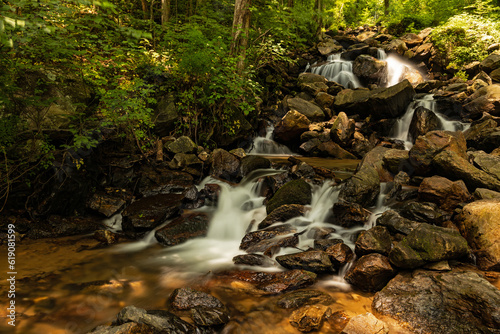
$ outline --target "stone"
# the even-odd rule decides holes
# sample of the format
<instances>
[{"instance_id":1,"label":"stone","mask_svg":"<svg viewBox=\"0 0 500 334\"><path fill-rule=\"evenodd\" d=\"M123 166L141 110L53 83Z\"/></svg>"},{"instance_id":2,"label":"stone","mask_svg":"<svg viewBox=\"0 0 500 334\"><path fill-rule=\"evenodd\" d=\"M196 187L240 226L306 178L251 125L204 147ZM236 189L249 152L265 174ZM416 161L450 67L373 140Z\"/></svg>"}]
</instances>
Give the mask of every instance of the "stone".
<instances>
[{"instance_id":1,"label":"stone","mask_svg":"<svg viewBox=\"0 0 500 334\"><path fill-rule=\"evenodd\" d=\"M404 55L404 54L408 49L408 48L405 42L400 39L393 39L385 48L386 52L394 52L399 54L400 55Z\"/></svg>"},{"instance_id":2,"label":"stone","mask_svg":"<svg viewBox=\"0 0 500 334\"><path fill-rule=\"evenodd\" d=\"M318 92L315 97L315 101L319 106L325 110L327 108L331 108L334 102L335 97L325 92Z\"/></svg>"},{"instance_id":3,"label":"stone","mask_svg":"<svg viewBox=\"0 0 500 334\"><path fill-rule=\"evenodd\" d=\"M98 212L109 218L120 210L127 202L122 198L112 196L112 195L100 193L94 193L92 197L88 202L87 207Z\"/></svg>"},{"instance_id":4,"label":"stone","mask_svg":"<svg viewBox=\"0 0 500 334\"><path fill-rule=\"evenodd\" d=\"M488 154L483 151L474 151L469 154L471 155L473 164L483 171L496 178L500 180L500 156L496 156L491 154Z\"/></svg>"},{"instance_id":5,"label":"stone","mask_svg":"<svg viewBox=\"0 0 500 334\"><path fill-rule=\"evenodd\" d=\"M206 236L209 224L209 219L207 215L202 213L186 213L173 220L165 226L155 231L155 237L159 243L165 246L173 246L184 242L190 239Z\"/></svg>"},{"instance_id":6,"label":"stone","mask_svg":"<svg viewBox=\"0 0 500 334\"><path fill-rule=\"evenodd\" d=\"M383 152L382 160L384 168L393 174L397 174L407 167L408 163L409 156L409 152L407 150L397 149L388 149Z\"/></svg>"},{"instance_id":7,"label":"stone","mask_svg":"<svg viewBox=\"0 0 500 334\"><path fill-rule=\"evenodd\" d=\"M216 178L219 178L230 181L234 179L238 174L240 167L240 161L233 155L223 149L215 149L212 153L210 160L210 175Z\"/></svg>"},{"instance_id":8,"label":"stone","mask_svg":"<svg viewBox=\"0 0 500 334\"><path fill-rule=\"evenodd\" d=\"M353 45L349 46L348 50L344 51L341 55L341 58L347 60L354 60L359 56L363 54L369 54L370 50L370 47L366 44L362 43L358 43Z\"/></svg>"},{"instance_id":9,"label":"stone","mask_svg":"<svg viewBox=\"0 0 500 334\"><path fill-rule=\"evenodd\" d=\"M240 249L245 250L249 250L251 247L256 245L267 239L272 239L278 236L284 236L290 234L296 233L297 229L289 224L283 224L285 225L271 226L265 229L247 233L243 238L240 245ZM280 240L284 240L281 237Z\"/></svg>"},{"instance_id":10,"label":"stone","mask_svg":"<svg viewBox=\"0 0 500 334\"><path fill-rule=\"evenodd\" d=\"M301 114L307 117L311 122L318 121L322 121L325 119L325 115L321 108L315 104L312 103L297 97L293 98L289 98L286 100L286 104L290 110L295 110Z\"/></svg>"},{"instance_id":11,"label":"stone","mask_svg":"<svg viewBox=\"0 0 500 334\"><path fill-rule=\"evenodd\" d=\"M175 101L175 96L171 93L159 99L157 107L155 111L154 124L153 130L159 137L163 137L169 135L175 128L175 124L179 117L176 106Z\"/></svg>"},{"instance_id":12,"label":"stone","mask_svg":"<svg viewBox=\"0 0 500 334\"><path fill-rule=\"evenodd\" d=\"M94 217L65 217L57 215L50 215L50 216L34 224L31 220L25 224L22 223L22 219L16 219L16 231L19 232L23 229L27 229L26 234L28 234L30 238L36 239L43 238L49 238L78 235L92 234L103 228L102 220ZM4 225L5 231L7 231L7 226Z\"/></svg>"},{"instance_id":13,"label":"stone","mask_svg":"<svg viewBox=\"0 0 500 334\"><path fill-rule=\"evenodd\" d=\"M285 204L295 204L306 205L311 203L312 195L312 188L307 182L302 179L298 179L296 180L290 181L281 187L268 202L266 206L267 215L276 209Z\"/></svg>"},{"instance_id":14,"label":"stone","mask_svg":"<svg viewBox=\"0 0 500 334\"><path fill-rule=\"evenodd\" d=\"M410 48L411 48L420 44L423 42L423 38L419 35L412 33L408 33L399 38Z\"/></svg>"},{"instance_id":15,"label":"stone","mask_svg":"<svg viewBox=\"0 0 500 334\"><path fill-rule=\"evenodd\" d=\"M327 55L341 52L343 48L336 40L328 38L318 43L317 48L321 55Z\"/></svg>"},{"instance_id":16,"label":"stone","mask_svg":"<svg viewBox=\"0 0 500 334\"><path fill-rule=\"evenodd\" d=\"M343 243L343 240L341 239L316 239L318 240L314 240L314 249L326 251L328 248L334 245L341 243Z\"/></svg>"},{"instance_id":17,"label":"stone","mask_svg":"<svg viewBox=\"0 0 500 334\"><path fill-rule=\"evenodd\" d=\"M121 325L115 326L99 326L87 334L133 334L148 333L152 333L156 330L149 326L144 324L140 324L132 322L128 322Z\"/></svg>"},{"instance_id":18,"label":"stone","mask_svg":"<svg viewBox=\"0 0 500 334\"><path fill-rule=\"evenodd\" d=\"M356 90L348 89L344 89L337 94L335 98L334 105L334 109L339 112L343 111L347 114L358 114L361 109L370 108L368 101L371 93L368 89L354 89ZM363 117L364 115L367 113L363 113Z\"/></svg>"},{"instance_id":19,"label":"stone","mask_svg":"<svg viewBox=\"0 0 500 334\"><path fill-rule=\"evenodd\" d=\"M249 271L238 271L229 273L230 278L250 283L259 291L255 291L261 295L278 294L283 292L290 291L306 287L311 285L315 282L317 275L311 272L303 270L288 270L290 271L272 273Z\"/></svg>"},{"instance_id":20,"label":"stone","mask_svg":"<svg viewBox=\"0 0 500 334\"><path fill-rule=\"evenodd\" d=\"M228 312L223 308L214 308L198 307L190 309L191 317L196 325L206 327L223 325L229 322L230 318Z\"/></svg>"},{"instance_id":21,"label":"stone","mask_svg":"<svg viewBox=\"0 0 500 334\"><path fill-rule=\"evenodd\" d=\"M462 234L467 240L476 255L478 266L483 270L491 270L500 271L500 231L499 227L500 219L500 198L482 200L473 202L466 205L455 221L456 224Z\"/></svg>"},{"instance_id":22,"label":"stone","mask_svg":"<svg viewBox=\"0 0 500 334\"><path fill-rule=\"evenodd\" d=\"M175 315L169 312L161 310L155 310L147 311L143 309L137 308L134 306L127 306L121 310L117 316L116 323L119 325L129 322L134 322L144 324L151 327L155 330L168 332L173 334L194 333L196 332L196 327L186 322Z\"/></svg>"},{"instance_id":23,"label":"stone","mask_svg":"<svg viewBox=\"0 0 500 334\"><path fill-rule=\"evenodd\" d=\"M448 219L449 219L450 213L447 212L440 209L436 203L428 202L422 202L410 201L405 203L398 209L400 214L404 217L413 221L432 224L440 224Z\"/></svg>"},{"instance_id":24,"label":"stone","mask_svg":"<svg viewBox=\"0 0 500 334\"><path fill-rule=\"evenodd\" d=\"M305 132L309 130L310 121L307 117L295 110L290 110L278 123L275 128L274 133L274 138L278 141L284 143L292 144L298 142L301 135Z\"/></svg>"},{"instance_id":25,"label":"stone","mask_svg":"<svg viewBox=\"0 0 500 334\"><path fill-rule=\"evenodd\" d=\"M344 328L340 334L385 334L389 333L389 329L386 323L378 319L371 313L367 312L368 313L358 315L350 319L350 320Z\"/></svg>"},{"instance_id":26,"label":"stone","mask_svg":"<svg viewBox=\"0 0 500 334\"><path fill-rule=\"evenodd\" d=\"M290 317L290 324L297 329L302 332L308 332L319 329L322 325L325 314L330 309L323 305L308 305L300 308L294 311Z\"/></svg>"},{"instance_id":27,"label":"stone","mask_svg":"<svg viewBox=\"0 0 500 334\"><path fill-rule=\"evenodd\" d=\"M351 284L364 291L377 291L383 288L396 274L396 270L391 265L387 257L377 253L373 253L363 256L356 261L351 269L346 273L345 279Z\"/></svg>"},{"instance_id":28,"label":"stone","mask_svg":"<svg viewBox=\"0 0 500 334\"><path fill-rule=\"evenodd\" d=\"M332 206L333 216L330 222L333 224L349 228L356 226L361 226L365 224L368 220L370 213L363 208L360 204L348 202L337 202Z\"/></svg>"},{"instance_id":29,"label":"stone","mask_svg":"<svg viewBox=\"0 0 500 334\"><path fill-rule=\"evenodd\" d=\"M498 68L496 69L490 73L491 80L498 83L500 82L500 68Z\"/></svg>"},{"instance_id":30,"label":"stone","mask_svg":"<svg viewBox=\"0 0 500 334\"><path fill-rule=\"evenodd\" d=\"M311 73L301 73L298 77L298 84L301 85L301 84L314 83L318 82L321 83L325 83L328 81L322 76L317 74Z\"/></svg>"},{"instance_id":31,"label":"stone","mask_svg":"<svg viewBox=\"0 0 500 334\"><path fill-rule=\"evenodd\" d=\"M122 228L124 232L135 233L139 233L148 231L158 226L167 220L178 214L181 208L184 196L179 194L161 194L139 199L128 206L122 213Z\"/></svg>"},{"instance_id":32,"label":"stone","mask_svg":"<svg viewBox=\"0 0 500 334\"><path fill-rule=\"evenodd\" d=\"M483 70L476 75L472 78L473 81L480 80L484 81L487 85L491 85L492 84L492 80L490 76L486 73Z\"/></svg>"},{"instance_id":33,"label":"stone","mask_svg":"<svg viewBox=\"0 0 500 334\"><path fill-rule=\"evenodd\" d=\"M500 192L493 191L488 189L480 188L476 188L476 189L472 195L472 198L477 201L477 200L488 199L500 198Z\"/></svg>"},{"instance_id":34,"label":"stone","mask_svg":"<svg viewBox=\"0 0 500 334\"><path fill-rule=\"evenodd\" d=\"M119 239L119 235L110 231L106 230L97 230L99 231L95 231L93 238L95 239L103 244L108 245L115 244L117 243Z\"/></svg>"},{"instance_id":35,"label":"stone","mask_svg":"<svg viewBox=\"0 0 500 334\"><path fill-rule=\"evenodd\" d=\"M285 295L278 299L277 304L280 307L286 309L297 308L301 307L305 305L312 305L316 304L329 305L333 303L334 299L329 295L321 291L317 290L300 290L287 293Z\"/></svg>"},{"instance_id":36,"label":"stone","mask_svg":"<svg viewBox=\"0 0 500 334\"><path fill-rule=\"evenodd\" d=\"M403 272L390 281L384 289L376 294L372 303L372 310L382 316L389 317L395 320L412 333L448 333L452 334L471 333L495 333L500 326L500 291L476 273L456 270L449 272L439 272L418 270L413 272Z\"/></svg>"},{"instance_id":37,"label":"stone","mask_svg":"<svg viewBox=\"0 0 500 334\"><path fill-rule=\"evenodd\" d=\"M232 259L234 264L239 265L249 265L253 266L270 267L274 266L274 262L272 259L267 256L259 254L241 254L243 255L238 255L236 256Z\"/></svg>"},{"instance_id":38,"label":"stone","mask_svg":"<svg viewBox=\"0 0 500 334\"><path fill-rule=\"evenodd\" d=\"M189 137L185 136L181 136L173 142L168 145L167 148L169 151L175 154L178 153L194 153L197 151L198 147Z\"/></svg>"},{"instance_id":39,"label":"stone","mask_svg":"<svg viewBox=\"0 0 500 334\"><path fill-rule=\"evenodd\" d=\"M224 304L218 299L207 293L189 288L180 288L173 291L169 298L168 303L171 307L177 310L187 310L198 307L213 308L223 308Z\"/></svg>"},{"instance_id":40,"label":"stone","mask_svg":"<svg viewBox=\"0 0 500 334\"><path fill-rule=\"evenodd\" d=\"M358 170L362 169L366 166L375 168L378 174L380 181L385 182L392 181L393 177L391 173L386 170L384 162L384 157L390 149L386 147L382 146L376 146L365 155L362 160L358 166Z\"/></svg>"},{"instance_id":41,"label":"stone","mask_svg":"<svg viewBox=\"0 0 500 334\"><path fill-rule=\"evenodd\" d=\"M344 242L340 242L325 248L325 252L328 256L334 268L337 270L351 261L354 255L354 254L350 247L343 243Z\"/></svg>"},{"instance_id":42,"label":"stone","mask_svg":"<svg viewBox=\"0 0 500 334\"><path fill-rule=\"evenodd\" d=\"M386 227L382 226L375 226L368 230L361 232L358 237L355 244L355 252L358 257L372 253L378 253L387 256L389 253L392 247L391 237Z\"/></svg>"},{"instance_id":43,"label":"stone","mask_svg":"<svg viewBox=\"0 0 500 334\"><path fill-rule=\"evenodd\" d=\"M369 206L373 204L380 191L380 184L379 175L376 169L367 165L358 171L342 185L339 195L339 200L349 202L357 203L365 207Z\"/></svg>"},{"instance_id":44,"label":"stone","mask_svg":"<svg viewBox=\"0 0 500 334\"><path fill-rule=\"evenodd\" d=\"M435 156L440 153L447 151L453 151L458 156L463 159L467 158L466 150L467 148L465 138L461 132L440 131L432 131L423 136L421 136L416 139L415 144L410 150L409 155L409 160L411 164L420 175L423 175L431 171L432 167L431 165Z\"/></svg>"},{"instance_id":45,"label":"stone","mask_svg":"<svg viewBox=\"0 0 500 334\"><path fill-rule=\"evenodd\" d=\"M308 251L278 256L275 258L278 263L284 267L288 269L301 269L317 273L333 272L334 270L331 262L329 256L325 252L318 250L308 250Z\"/></svg>"},{"instance_id":46,"label":"stone","mask_svg":"<svg viewBox=\"0 0 500 334\"><path fill-rule=\"evenodd\" d=\"M414 112L410 125L409 129L409 133L410 137L413 142L420 136L425 134L431 131L437 130L441 127L441 123L439 119L434 112L430 110L420 106Z\"/></svg>"},{"instance_id":47,"label":"stone","mask_svg":"<svg viewBox=\"0 0 500 334\"><path fill-rule=\"evenodd\" d=\"M330 326L334 331L334 333L341 333L342 331L350 320L350 315L343 311L337 311L330 314L332 315L325 317L328 322Z\"/></svg>"},{"instance_id":48,"label":"stone","mask_svg":"<svg viewBox=\"0 0 500 334\"><path fill-rule=\"evenodd\" d=\"M377 120L389 118L395 118L400 117L405 114L407 106L413 99L416 93L410 81L405 79L397 84L376 92L369 98L368 103L370 107L366 110L369 114L359 114L365 116L371 116L373 120Z\"/></svg>"},{"instance_id":49,"label":"stone","mask_svg":"<svg viewBox=\"0 0 500 334\"><path fill-rule=\"evenodd\" d=\"M340 112L336 117L331 127L330 132L330 136L332 140L339 144L346 145L349 140L353 137L355 130L355 124L353 120L349 120L347 116L344 112Z\"/></svg>"},{"instance_id":50,"label":"stone","mask_svg":"<svg viewBox=\"0 0 500 334\"><path fill-rule=\"evenodd\" d=\"M243 158L242 159L240 165L240 174L241 176L245 176L249 174L253 171L259 169L267 169L271 168L271 164L270 160L260 156L254 155L250 155Z\"/></svg>"},{"instance_id":51,"label":"stone","mask_svg":"<svg viewBox=\"0 0 500 334\"><path fill-rule=\"evenodd\" d=\"M487 73L489 73L494 70L498 68L500 68L500 54L491 54L485 58L480 64L481 69Z\"/></svg>"},{"instance_id":52,"label":"stone","mask_svg":"<svg viewBox=\"0 0 500 334\"><path fill-rule=\"evenodd\" d=\"M420 185L418 192L420 201L437 203L443 210L451 211L462 203L469 201L471 196L464 182L460 180L453 182L446 178L438 176L432 176L434 177L425 178Z\"/></svg>"},{"instance_id":53,"label":"stone","mask_svg":"<svg viewBox=\"0 0 500 334\"><path fill-rule=\"evenodd\" d=\"M186 169L186 167L191 169L191 173L194 175L200 176L202 175L203 163L195 154L177 153L172 159L169 165L170 168L175 169L183 168ZM192 173L195 169L198 173Z\"/></svg>"},{"instance_id":54,"label":"stone","mask_svg":"<svg viewBox=\"0 0 500 334\"><path fill-rule=\"evenodd\" d=\"M340 145L332 141L328 141L326 142L320 142L316 149L318 151L318 155L328 157L332 157L336 159L356 159L356 156L342 148Z\"/></svg>"},{"instance_id":55,"label":"stone","mask_svg":"<svg viewBox=\"0 0 500 334\"><path fill-rule=\"evenodd\" d=\"M433 48L433 43L424 43L416 48L414 52L414 54L412 58L415 62L424 62L428 60L432 56Z\"/></svg>"},{"instance_id":56,"label":"stone","mask_svg":"<svg viewBox=\"0 0 500 334\"><path fill-rule=\"evenodd\" d=\"M386 61L379 60L369 55L359 55L355 60L353 64L353 73L365 84L381 84L386 79L388 70L387 63Z\"/></svg>"},{"instance_id":57,"label":"stone","mask_svg":"<svg viewBox=\"0 0 500 334\"><path fill-rule=\"evenodd\" d=\"M185 172L175 171L159 166L154 168L151 166L141 166L140 173L140 177L138 187L138 193L144 197L149 197L154 195L163 194L183 193L189 190L194 185L193 176ZM133 186L137 188L137 185Z\"/></svg>"},{"instance_id":58,"label":"stone","mask_svg":"<svg viewBox=\"0 0 500 334\"><path fill-rule=\"evenodd\" d=\"M293 218L305 215L306 210L304 205L296 204L286 204L277 208L270 213L258 226L259 229L263 229L272 225L278 222L285 222Z\"/></svg>"},{"instance_id":59,"label":"stone","mask_svg":"<svg viewBox=\"0 0 500 334\"><path fill-rule=\"evenodd\" d=\"M493 84L479 89L475 92L467 99L467 103L464 105L464 109L468 114L469 117L473 119L477 119L481 117L483 113L487 113L494 116L500 116L500 84Z\"/></svg>"}]
</instances>

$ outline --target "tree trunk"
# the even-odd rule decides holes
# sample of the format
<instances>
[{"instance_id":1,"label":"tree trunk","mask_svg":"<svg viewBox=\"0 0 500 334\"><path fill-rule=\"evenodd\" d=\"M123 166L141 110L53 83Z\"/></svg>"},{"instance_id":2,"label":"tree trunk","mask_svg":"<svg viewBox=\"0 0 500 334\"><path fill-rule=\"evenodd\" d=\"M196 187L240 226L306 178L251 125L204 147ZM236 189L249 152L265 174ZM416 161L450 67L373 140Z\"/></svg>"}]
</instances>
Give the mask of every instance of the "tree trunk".
<instances>
[{"instance_id":1,"label":"tree trunk","mask_svg":"<svg viewBox=\"0 0 500 334\"><path fill-rule=\"evenodd\" d=\"M287 5L287 7L292 8L294 4L294 0L288 0Z\"/></svg>"},{"instance_id":2,"label":"tree trunk","mask_svg":"<svg viewBox=\"0 0 500 334\"><path fill-rule=\"evenodd\" d=\"M141 0L143 14L143 18L146 19L148 19L148 5L146 0Z\"/></svg>"},{"instance_id":3,"label":"tree trunk","mask_svg":"<svg viewBox=\"0 0 500 334\"><path fill-rule=\"evenodd\" d=\"M235 0L235 6L232 29L232 34L231 55L240 57L239 58L237 65L237 67L240 72L243 70L245 58L246 48L248 44L248 37L250 25L250 12L251 0Z\"/></svg>"},{"instance_id":4,"label":"tree trunk","mask_svg":"<svg viewBox=\"0 0 500 334\"><path fill-rule=\"evenodd\" d=\"M161 20L162 26L165 26L169 20L170 19L171 5L171 0L161 0L161 11L162 15L161 16Z\"/></svg>"},{"instance_id":5,"label":"tree trunk","mask_svg":"<svg viewBox=\"0 0 500 334\"><path fill-rule=\"evenodd\" d=\"M389 13L389 10L390 0L384 0L384 14L386 17Z\"/></svg>"},{"instance_id":6,"label":"tree trunk","mask_svg":"<svg viewBox=\"0 0 500 334\"><path fill-rule=\"evenodd\" d=\"M316 21L318 27L317 30L317 34L315 34L321 38L322 34L323 22L322 16L323 12L323 1L321 0L315 0Z\"/></svg>"}]
</instances>

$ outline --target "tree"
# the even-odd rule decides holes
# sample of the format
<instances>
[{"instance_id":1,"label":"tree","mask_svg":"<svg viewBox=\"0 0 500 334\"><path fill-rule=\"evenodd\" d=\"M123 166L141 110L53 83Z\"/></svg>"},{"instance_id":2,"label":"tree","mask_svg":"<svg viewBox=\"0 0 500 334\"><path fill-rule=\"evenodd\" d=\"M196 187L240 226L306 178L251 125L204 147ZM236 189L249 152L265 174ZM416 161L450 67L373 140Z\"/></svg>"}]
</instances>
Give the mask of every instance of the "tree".
<instances>
[{"instance_id":1,"label":"tree","mask_svg":"<svg viewBox=\"0 0 500 334\"><path fill-rule=\"evenodd\" d=\"M237 67L240 73L244 66L246 49L248 44L248 37L250 25L250 20L251 14L250 12L251 0L235 0L235 6L233 20L232 30L232 34L231 55L239 57Z\"/></svg>"},{"instance_id":2,"label":"tree","mask_svg":"<svg viewBox=\"0 0 500 334\"><path fill-rule=\"evenodd\" d=\"M171 0L161 0L161 20L162 26L165 26L169 20L170 19L171 5Z\"/></svg>"}]
</instances>

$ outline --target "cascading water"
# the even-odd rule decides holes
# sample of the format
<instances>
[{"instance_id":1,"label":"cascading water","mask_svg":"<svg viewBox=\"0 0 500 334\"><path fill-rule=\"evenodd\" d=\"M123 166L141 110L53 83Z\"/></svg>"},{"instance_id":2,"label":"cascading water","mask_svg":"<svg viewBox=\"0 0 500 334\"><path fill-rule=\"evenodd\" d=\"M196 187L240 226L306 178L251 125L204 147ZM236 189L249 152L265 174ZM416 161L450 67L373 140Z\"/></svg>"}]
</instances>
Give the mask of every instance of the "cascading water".
<instances>
[{"instance_id":1,"label":"cascading water","mask_svg":"<svg viewBox=\"0 0 500 334\"><path fill-rule=\"evenodd\" d=\"M293 155L293 152L286 146L278 143L273 140L273 136L274 126L270 123L266 129L266 133L265 137L255 137L252 145L250 149L247 153L250 154L273 155Z\"/></svg>"},{"instance_id":2,"label":"cascading water","mask_svg":"<svg viewBox=\"0 0 500 334\"><path fill-rule=\"evenodd\" d=\"M326 64L311 67L311 73L318 74L324 76L327 80L339 83L341 85L348 88L357 88L361 86L361 85L358 79L354 74L352 68L352 61L342 60L340 54L336 54L328 56Z\"/></svg>"},{"instance_id":3,"label":"cascading water","mask_svg":"<svg viewBox=\"0 0 500 334\"><path fill-rule=\"evenodd\" d=\"M409 150L413 145L409 135L410 126L415 110L419 107L423 107L433 112L438 118L440 122L440 129L448 131L465 131L470 125L470 124L454 120L450 120L445 116L437 112L436 103L432 94L430 94L418 99L416 99L410 103L405 114L400 118L396 122L393 134L393 138L403 141L407 150Z\"/></svg>"}]
</instances>

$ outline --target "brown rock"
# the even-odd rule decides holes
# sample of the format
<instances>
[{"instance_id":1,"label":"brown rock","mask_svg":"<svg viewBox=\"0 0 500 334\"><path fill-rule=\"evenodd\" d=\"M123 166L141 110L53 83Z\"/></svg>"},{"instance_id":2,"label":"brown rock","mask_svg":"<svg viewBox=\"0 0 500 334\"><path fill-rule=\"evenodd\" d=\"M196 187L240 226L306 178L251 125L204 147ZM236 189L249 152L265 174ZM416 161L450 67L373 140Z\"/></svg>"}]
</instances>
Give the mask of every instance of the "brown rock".
<instances>
[{"instance_id":1,"label":"brown rock","mask_svg":"<svg viewBox=\"0 0 500 334\"><path fill-rule=\"evenodd\" d=\"M355 251L358 256L361 256L372 253L378 253L384 255L388 255L392 247L391 237L386 227L382 226L376 226L368 230L361 232L358 237L355 244Z\"/></svg>"},{"instance_id":2,"label":"brown rock","mask_svg":"<svg viewBox=\"0 0 500 334\"><path fill-rule=\"evenodd\" d=\"M396 273L396 270L391 265L387 257L377 253L373 253L361 257L348 272L345 277L348 282L365 291L377 291L383 288Z\"/></svg>"},{"instance_id":3,"label":"brown rock","mask_svg":"<svg viewBox=\"0 0 500 334\"><path fill-rule=\"evenodd\" d=\"M295 327L302 332L308 332L319 329L322 325L325 314L330 309L326 306L322 305L309 305L302 307L293 312L290 318L290 324Z\"/></svg>"},{"instance_id":4,"label":"brown rock","mask_svg":"<svg viewBox=\"0 0 500 334\"><path fill-rule=\"evenodd\" d=\"M291 143L296 142L300 139L301 134L309 130L310 121L303 115L295 110L290 110L280 121L276 126L274 132L274 136L276 140L286 143Z\"/></svg>"},{"instance_id":5,"label":"brown rock","mask_svg":"<svg viewBox=\"0 0 500 334\"><path fill-rule=\"evenodd\" d=\"M444 210L451 211L457 207L461 203L469 201L471 196L467 189L466 185L461 180L453 182L446 178L438 176L434 176L429 178L425 178L420 185L419 190L419 199L422 201L432 202L437 204Z\"/></svg>"},{"instance_id":6,"label":"brown rock","mask_svg":"<svg viewBox=\"0 0 500 334\"><path fill-rule=\"evenodd\" d=\"M328 247L325 252L329 257L331 262L335 269L339 270L342 266L348 263L353 258L354 254L350 247L343 243L344 242L340 242L335 244Z\"/></svg>"},{"instance_id":7,"label":"brown rock","mask_svg":"<svg viewBox=\"0 0 500 334\"><path fill-rule=\"evenodd\" d=\"M229 276L229 278L251 283L258 289L260 294L276 294L297 289L306 287L312 285L316 279L316 274L303 270L292 270L284 272L272 273L248 271L241 271L226 273L225 276Z\"/></svg>"},{"instance_id":8,"label":"brown rock","mask_svg":"<svg viewBox=\"0 0 500 334\"><path fill-rule=\"evenodd\" d=\"M155 237L160 243L166 246L173 246L194 238L206 236L208 229L209 219L206 214L194 213L188 213L190 214L185 214L175 219L160 229L155 232Z\"/></svg>"},{"instance_id":9,"label":"brown rock","mask_svg":"<svg viewBox=\"0 0 500 334\"><path fill-rule=\"evenodd\" d=\"M354 317L350 320L340 334L385 334L389 333L389 329L385 322L378 319L372 314L368 312L364 314L358 315Z\"/></svg>"},{"instance_id":10,"label":"brown rock","mask_svg":"<svg viewBox=\"0 0 500 334\"><path fill-rule=\"evenodd\" d=\"M235 156L228 152L223 149L215 149L212 154L211 159L211 168L210 173L212 176L226 180L233 180L238 174L240 167L240 162Z\"/></svg>"}]
</instances>

